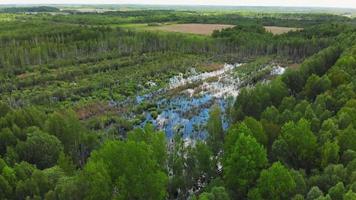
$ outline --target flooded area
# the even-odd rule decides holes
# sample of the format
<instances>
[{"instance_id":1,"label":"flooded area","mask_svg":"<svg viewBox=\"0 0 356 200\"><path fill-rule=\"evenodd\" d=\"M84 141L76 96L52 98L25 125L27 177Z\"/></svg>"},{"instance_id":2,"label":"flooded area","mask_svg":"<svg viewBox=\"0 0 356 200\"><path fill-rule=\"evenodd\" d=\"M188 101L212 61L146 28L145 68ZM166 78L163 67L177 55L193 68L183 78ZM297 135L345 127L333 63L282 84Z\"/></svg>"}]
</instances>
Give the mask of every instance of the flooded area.
<instances>
[{"instance_id":1,"label":"flooded area","mask_svg":"<svg viewBox=\"0 0 356 200\"><path fill-rule=\"evenodd\" d=\"M147 111L144 112L144 119L140 126L142 127L148 123L152 123L157 129L165 132L168 139L172 138L176 134L181 134L186 139L204 139L206 136L206 124L209 118L209 110L215 104L220 106L222 113L222 120L225 130L229 125L225 110L234 100L242 87L249 85L250 77L245 74L251 73L243 69L244 64L225 64L223 68L215 71L199 73L193 68L185 74L179 74L169 79L168 86L155 92L136 97L136 103L140 104L145 103L153 104L156 108L155 112ZM276 76L284 73L284 68L277 65L273 66L267 65L258 69L255 73L263 71L266 73L264 77L271 76Z\"/></svg>"}]
</instances>

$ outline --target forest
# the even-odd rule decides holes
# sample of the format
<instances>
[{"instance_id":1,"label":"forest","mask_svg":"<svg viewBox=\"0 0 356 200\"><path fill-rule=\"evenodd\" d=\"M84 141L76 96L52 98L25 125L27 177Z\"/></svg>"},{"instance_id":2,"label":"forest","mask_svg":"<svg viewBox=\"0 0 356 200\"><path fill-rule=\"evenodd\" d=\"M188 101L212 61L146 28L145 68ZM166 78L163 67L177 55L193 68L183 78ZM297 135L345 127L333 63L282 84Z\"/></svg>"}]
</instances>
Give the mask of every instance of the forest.
<instances>
[{"instance_id":1,"label":"forest","mask_svg":"<svg viewBox=\"0 0 356 200\"><path fill-rule=\"evenodd\" d=\"M153 10L149 9L99 12L80 12L73 9L64 10L53 7L17 7L0 9L0 199L13 200L94 200L98 199L137 200L183 199L196 200L356 200L356 19L327 13L262 13L242 11ZM225 24L233 27L216 30L210 35L161 31L150 29L168 24L193 24ZM266 30L266 26L299 28L278 35Z\"/></svg>"}]
</instances>

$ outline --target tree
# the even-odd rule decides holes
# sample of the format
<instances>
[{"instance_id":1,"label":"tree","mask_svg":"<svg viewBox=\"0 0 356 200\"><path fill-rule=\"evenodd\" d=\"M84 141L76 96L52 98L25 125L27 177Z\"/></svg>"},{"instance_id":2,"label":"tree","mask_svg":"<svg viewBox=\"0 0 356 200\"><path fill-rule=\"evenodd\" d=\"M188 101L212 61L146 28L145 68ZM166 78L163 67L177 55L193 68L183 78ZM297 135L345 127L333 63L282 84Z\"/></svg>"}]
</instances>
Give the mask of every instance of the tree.
<instances>
[{"instance_id":1,"label":"tree","mask_svg":"<svg viewBox=\"0 0 356 200\"><path fill-rule=\"evenodd\" d=\"M84 199L87 197L84 195L88 194L88 185L85 184L85 180L80 177L82 176L73 176L69 177L65 176L60 179L56 185L54 192L58 200L71 200ZM105 185L101 185L103 186L103 191L105 191ZM99 176L93 176L97 178ZM86 177L89 178L90 180L90 177ZM90 199L90 195L89 198L87 199Z\"/></svg>"},{"instance_id":2,"label":"tree","mask_svg":"<svg viewBox=\"0 0 356 200\"><path fill-rule=\"evenodd\" d=\"M322 146L321 153L321 165L322 167L326 167L329 164L334 163L334 164L338 163L339 159L339 147L337 143L336 142L332 142L328 141Z\"/></svg>"},{"instance_id":3,"label":"tree","mask_svg":"<svg viewBox=\"0 0 356 200\"><path fill-rule=\"evenodd\" d=\"M225 155L224 164L224 179L227 186L237 197L242 198L246 196L248 189L254 182L257 179L260 172L267 164L267 159L266 150L252 136L241 134L232 148L231 152Z\"/></svg>"},{"instance_id":4,"label":"tree","mask_svg":"<svg viewBox=\"0 0 356 200\"><path fill-rule=\"evenodd\" d=\"M305 194L307 190L307 185L304 171L300 170L301 171L297 171L292 169L290 171L291 176L292 176L294 181L296 184L295 192L299 194Z\"/></svg>"},{"instance_id":5,"label":"tree","mask_svg":"<svg viewBox=\"0 0 356 200\"><path fill-rule=\"evenodd\" d=\"M342 151L344 151L348 149L355 151L356 151L356 131L351 124L348 128L340 132L337 138Z\"/></svg>"},{"instance_id":6,"label":"tree","mask_svg":"<svg viewBox=\"0 0 356 200\"><path fill-rule=\"evenodd\" d=\"M86 165L82 174L81 174L83 178L82 179L87 185L87 190L85 193L86 199L99 199L106 200L112 199L112 192L113 194L112 187L113 187L111 181L109 181L111 178L103 162L97 161L99 162L90 162Z\"/></svg>"},{"instance_id":7,"label":"tree","mask_svg":"<svg viewBox=\"0 0 356 200\"><path fill-rule=\"evenodd\" d=\"M69 176L74 174L76 170L76 168L73 162L70 157L66 156L62 151L59 156L57 165L68 175L69 175Z\"/></svg>"},{"instance_id":8,"label":"tree","mask_svg":"<svg viewBox=\"0 0 356 200\"><path fill-rule=\"evenodd\" d=\"M6 179L1 175L0 176L0 198L3 199L10 198L12 194L12 188Z\"/></svg>"},{"instance_id":9,"label":"tree","mask_svg":"<svg viewBox=\"0 0 356 200\"><path fill-rule=\"evenodd\" d=\"M356 193L351 190L350 190L344 195L343 200L352 200L356 199Z\"/></svg>"},{"instance_id":10,"label":"tree","mask_svg":"<svg viewBox=\"0 0 356 200\"><path fill-rule=\"evenodd\" d=\"M279 159L284 161L284 162L293 166L308 169L312 168L315 161L315 156L317 148L317 140L315 135L311 131L309 122L303 119L302 119L296 123L292 122L286 123L282 128L282 132L278 139L274 142L273 147L273 152L275 156Z\"/></svg>"},{"instance_id":11,"label":"tree","mask_svg":"<svg viewBox=\"0 0 356 200\"><path fill-rule=\"evenodd\" d=\"M319 188L323 191L328 191L331 187L335 186L338 182L342 182L346 179L347 171L344 167L344 166L340 164L334 165L336 164L330 164L321 172L313 175L309 177L309 185L317 186Z\"/></svg>"},{"instance_id":12,"label":"tree","mask_svg":"<svg viewBox=\"0 0 356 200\"><path fill-rule=\"evenodd\" d=\"M64 152L72 157L72 159L76 161L80 160L80 148L79 150L80 145L84 143L82 139L83 128L79 121L76 117L74 111L64 111L62 112L56 112L51 115L46 122L46 131L52 135L56 136L60 140L64 147Z\"/></svg>"},{"instance_id":13,"label":"tree","mask_svg":"<svg viewBox=\"0 0 356 200\"><path fill-rule=\"evenodd\" d=\"M88 165L91 166L99 165L98 162L102 162L102 172L106 171L111 179L100 178L100 181L108 181L107 185L111 186L110 191L113 195L113 198L124 199L163 199L166 197L167 175L158 168L158 162L155 157L150 146L143 142L137 142L129 141L125 142L115 141L110 141L97 151L93 152ZM90 181L91 184L98 185L98 183L92 183L95 179ZM97 174L99 175L103 178L103 175Z\"/></svg>"},{"instance_id":14,"label":"tree","mask_svg":"<svg viewBox=\"0 0 356 200\"><path fill-rule=\"evenodd\" d=\"M7 128L0 131L0 155L4 155L6 152L6 148L11 146L15 146L17 142L17 140L13 133L12 132L9 128Z\"/></svg>"},{"instance_id":15,"label":"tree","mask_svg":"<svg viewBox=\"0 0 356 200\"><path fill-rule=\"evenodd\" d=\"M311 188L307 195L307 196L306 200L313 200L318 199L318 198L323 196L324 195L322 191L316 186L315 186Z\"/></svg>"},{"instance_id":16,"label":"tree","mask_svg":"<svg viewBox=\"0 0 356 200\"><path fill-rule=\"evenodd\" d=\"M261 115L261 118L270 122L277 123L279 122L279 111L276 107L272 106L268 107L267 107Z\"/></svg>"},{"instance_id":17,"label":"tree","mask_svg":"<svg viewBox=\"0 0 356 200\"><path fill-rule=\"evenodd\" d=\"M313 75L310 76L307 81L304 88L304 91L307 97L308 97L311 99L315 99L316 96L324 92L331 87L331 82L327 76L324 76L321 78L313 74Z\"/></svg>"},{"instance_id":18,"label":"tree","mask_svg":"<svg viewBox=\"0 0 356 200\"><path fill-rule=\"evenodd\" d=\"M171 151L170 149L169 154L168 164L170 171L170 175L168 191L169 191L170 198L186 198L185 194L188 189L186 188L191 184L186 184L188 178L190 181L192 177L186 178L186 159L187 161L186 153L186 149L184 145L184 142L181 136L182 135L176 134L173 139Z\"/></svg>"},{"instance_id":19,"label":"tree","mask_svg":"<svg viewBox=\"0 0 356 200\"><path fill-rule=\"evenodd\" d=\"M285 167L279 162L273 164L270 168L262 171L260 176L257 182L257 186L249 192L249 199L253 199L257 198L273 200L282 200L287 199L295 194L296 184L294 181L292 176L286 167Z\"/></svg>"},{"instance_id":20,"label":"tree","mask_svg":"<svg viewBox=\"0 0 356 200\"><path fill-rule=\"evenodd\" d=\"M225 188L220 186L221 187L213 187L210 192L206 192L202 193L199 197L199 200L228 200L230 199L228 194L225 189Z\"/></svg>"},{"instance_id":21,"label":"tree","mask_svg":"<svg viewBox=\"0 0 356 200\"><path fill-rule=\"evenodd\" d=\"M285 72L285 73L282 77L283 82L289 87L294 95L300 91L301 91L305 81L301 72L294 70L290 69Z\"/></svg>"},{"instance_id":22,"label":"tree","mask_svg":"<svg viewBox=\"0 0 356 200\"><path fill-rule=\"evenodd\" d=\"M212 151L216 157L220 152L222 150L224 138L224 133L223 128L221 115L221 111L218 105L216 105L211 108L210 115L209 119L207 123L207 129L208 133L207 142L208 146L212 149Z\"/></svg>"},{"instance_id":23,"label":"tree","mask_svg":"<svg viewBox=\"0 0 356 200\"><path fill-rule=\"evenodd\" d=\"M43 132L38 129L29 130L28 137L25 142L19 142L16 147L16 150L20 156L21 159L33 164L35 164L38 168L42 169L50 167L56 164L60 153L64 149L61 143L56 137Z\"/></svg>"},{"instance_id":24,"label":"tree","mask_svg":"<svg viewBox=\"0 0 356 200\"><path fill-rule=\"evenodd\" d=\"M343 183L341 182L340 182L334 186L333 187L329 189L328 193L332 199L333 200L343 200L343 196L346 191Z\"/></svg>"},{"instance_id":25,"label":"tree","mask_svg":"<svg viewBox=\"0 0 356 200\"><path fill-rule=\"evenodd\" d=\"M244 121L243 121L246 125L251 131L252 132L252 136L261 144L266 147L267 147L268 141L268 139L265 133L261 123L253 118L251 117L246 117Z\"/></svg>"},{"instance_id":26,"label":"tree","mask_svg":"<svg viewBox=\"0 0 356 200\"><path fill-rule=\"evenodd\" d=\"M231 154L233 150L235 147L236 142L242 134L243 135L250 135L251 137L252 133L251 130L247 127L245 123L241 123L239 124L235 124L230 127L227 132L224 143L224 154L227 155Z\"/></svg>"},{"instance_id":27,"label":"tree","mask_svg":"<svg viewBox=\"0 0 356 200\"><path fill-rule=\"evenodd\" d=\"M193 148L189 153L188 151L189 156L193 159L194 165L193 169L194 168L197 173L199 178L205 178L202 180L207 179L204 181L210 181L211 178L215 176L216 170L216 165L217 165L215 160L213 160L213 154L211 150L208 146L208 145L203 142L199 141L197 141L197 142Z\"/></svg>"},{"instance_id":28,"label":"tree","mask_svg":"<svg viewBox=\"0 0 356 200\"><path fill-rule=\"evenodd\" d=\"M128 140L131 140L137 142L144 142L152 147L153 153L158 163L162 170L166 168L167 160L167 149L166 138L164 132L160 131L155 131L153 125L149 124L148 124L142 129L138 128L128 133Z\"/></svg>"},{"instance_id":29,"label":"tree","mask_svg":"<svg viewBox=\"0 0 356 200\"><path fill-rule=\"evenodd\" d=\"M5 117L3 116L7 116L5 115L11 111L11 108L6 104L2 102L0 102L0 118Z\"/></svg>"},{"instance_id":30,"label":"tree","mask_svg":"<svg viewBox=\"0 0 356 200\"><path fill-rule=\"evenodd\" d=\"M336 88L336 87L345 83L349 81L350 76L344 70L334 67L328 72L328 76L331 81L333 87Z\"/></svg>"}]
</instances>

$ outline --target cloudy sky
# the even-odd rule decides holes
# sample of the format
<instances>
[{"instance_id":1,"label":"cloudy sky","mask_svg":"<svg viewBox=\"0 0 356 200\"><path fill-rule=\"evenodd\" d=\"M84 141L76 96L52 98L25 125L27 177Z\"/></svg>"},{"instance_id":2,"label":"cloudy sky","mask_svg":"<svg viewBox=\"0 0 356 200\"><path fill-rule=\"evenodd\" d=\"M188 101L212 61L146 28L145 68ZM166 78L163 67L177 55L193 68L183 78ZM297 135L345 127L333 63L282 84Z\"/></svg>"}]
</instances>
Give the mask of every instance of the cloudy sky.
<instances>
[{"instance_id":1,"label":"cloudy sky","mask_svg":"<svg viewBox=\"0 0 356 200\"><path fill-rule=\"evenodd\" d=\"M233 5L240 6L238 5L251 6L287 6L310 7L337 7L352 8L356 8L356 0L0 0L0 4L67 4L65 3L72 4L157 4L180 5Z\"/></svg>"}]
</instances>

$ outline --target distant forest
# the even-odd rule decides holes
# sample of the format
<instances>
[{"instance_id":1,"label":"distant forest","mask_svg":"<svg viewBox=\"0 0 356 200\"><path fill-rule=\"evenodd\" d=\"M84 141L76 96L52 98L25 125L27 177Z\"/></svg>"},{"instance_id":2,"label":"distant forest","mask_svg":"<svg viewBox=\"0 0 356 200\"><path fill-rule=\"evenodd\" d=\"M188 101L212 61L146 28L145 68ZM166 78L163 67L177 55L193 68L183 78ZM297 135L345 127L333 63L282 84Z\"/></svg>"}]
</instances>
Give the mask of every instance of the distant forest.
<instances>
[{"instance_id":1,"label":"distant forest","mask_svg":"<svg viewBox=\"0 0 356 200\"><path fill-rule=\"evenodd\" d=\"M38 7L14 7L0 8L0 12L5 13L18 13L35 12L58 12L61 10L55 7L45 6L40 6Z\"/></svg>"}]
</instances>

